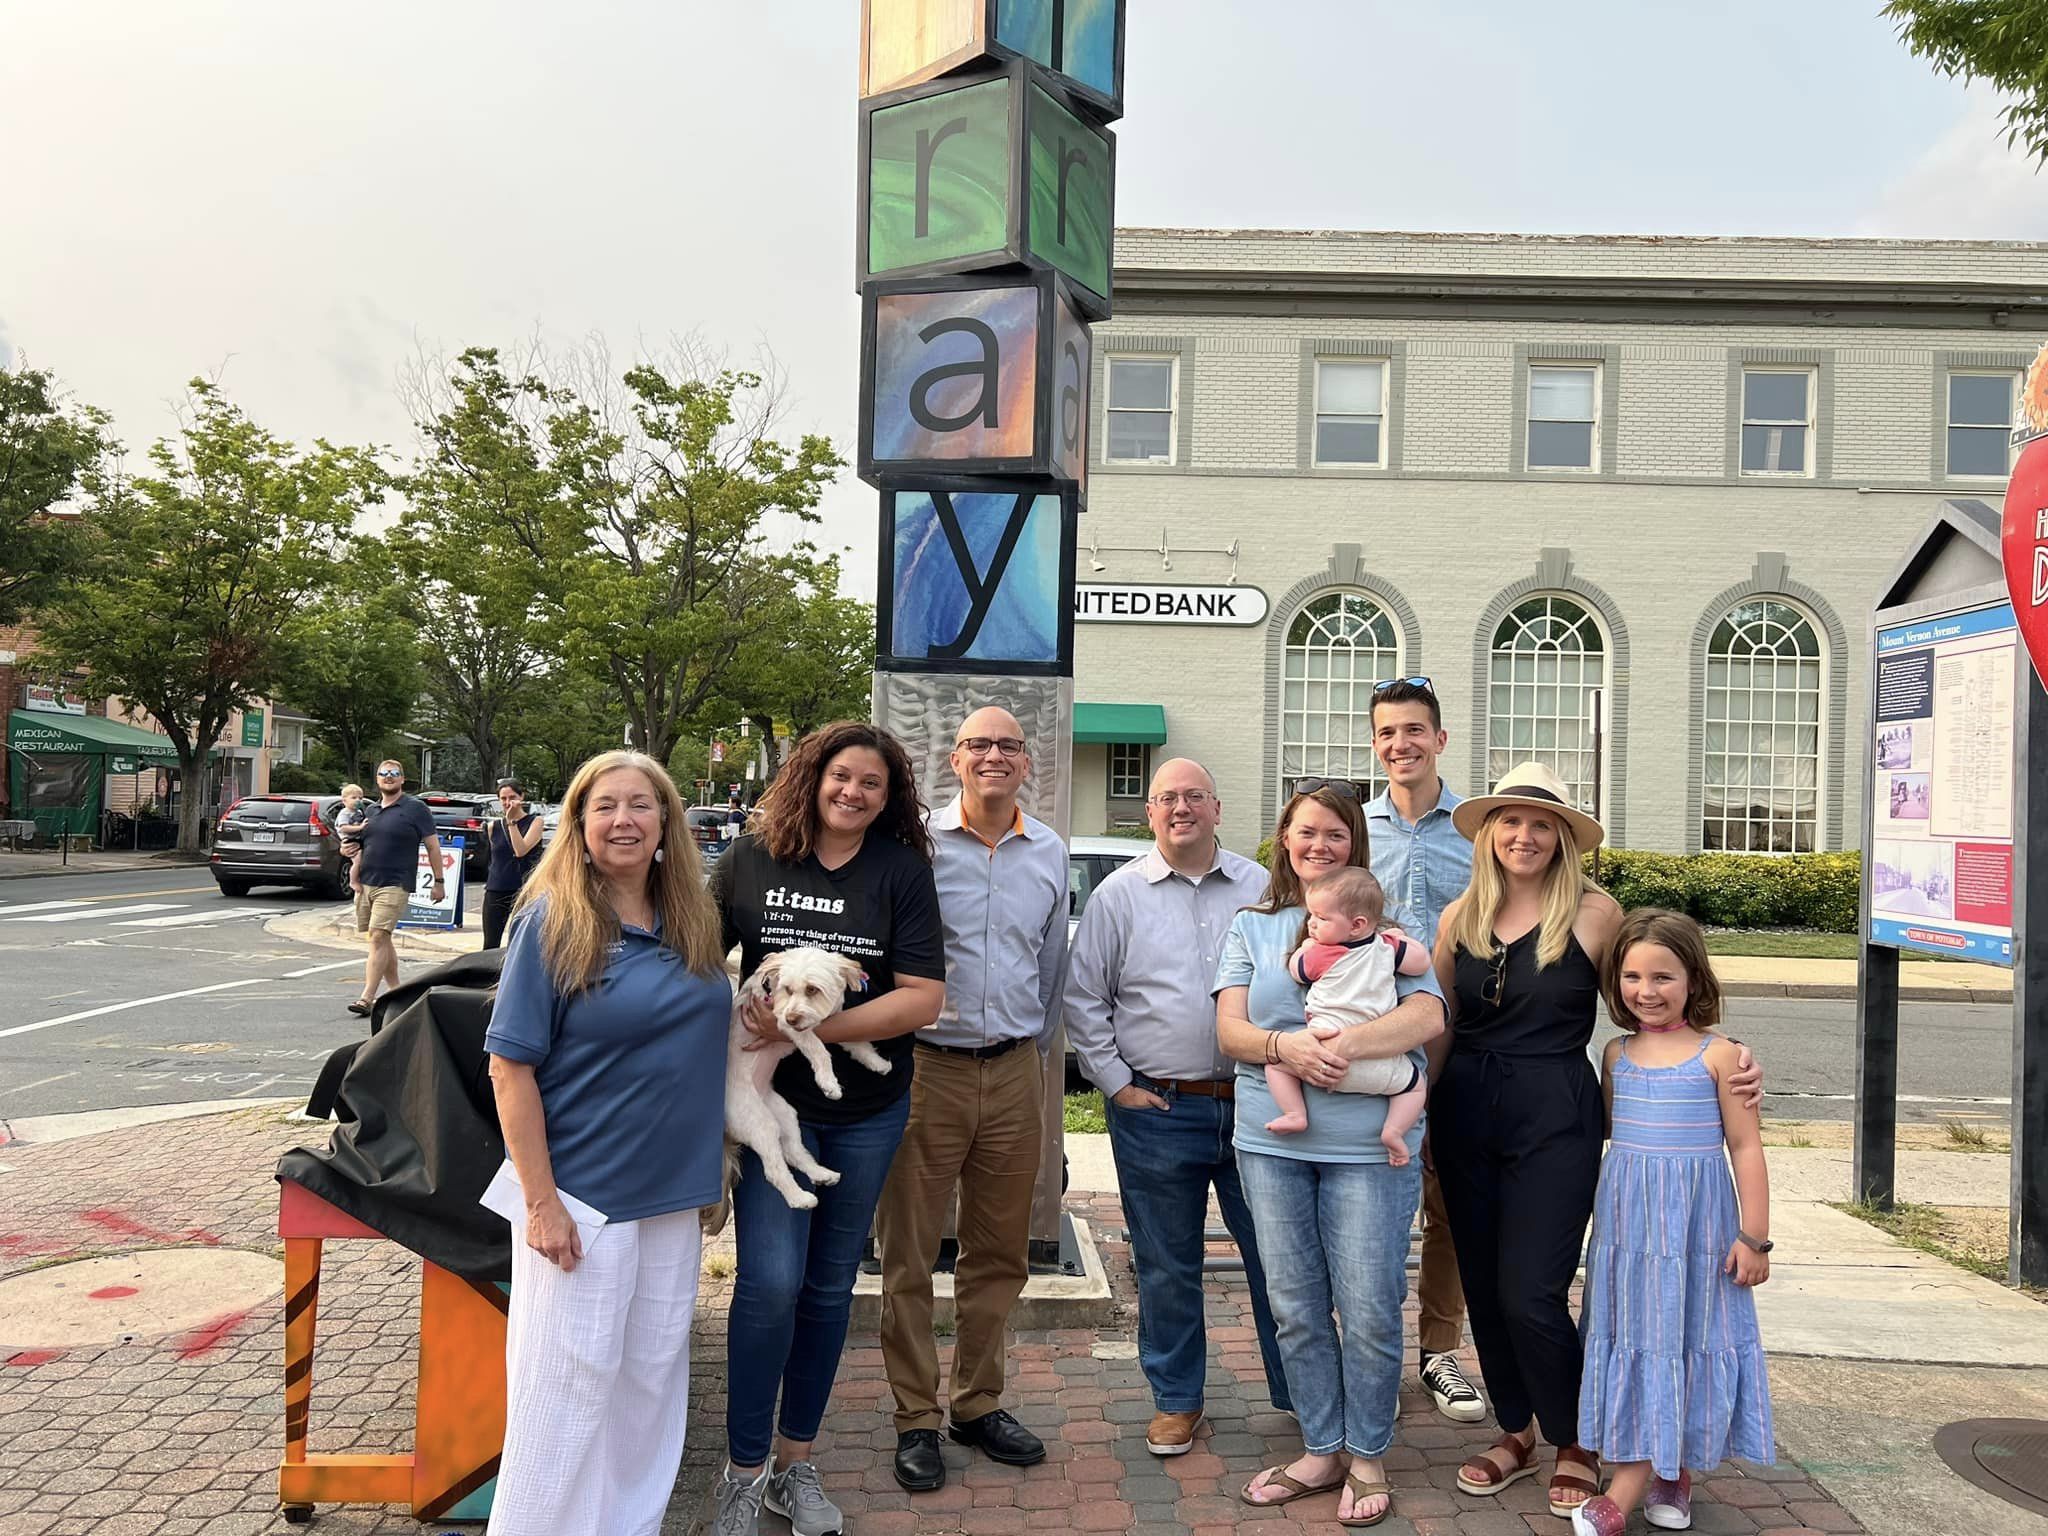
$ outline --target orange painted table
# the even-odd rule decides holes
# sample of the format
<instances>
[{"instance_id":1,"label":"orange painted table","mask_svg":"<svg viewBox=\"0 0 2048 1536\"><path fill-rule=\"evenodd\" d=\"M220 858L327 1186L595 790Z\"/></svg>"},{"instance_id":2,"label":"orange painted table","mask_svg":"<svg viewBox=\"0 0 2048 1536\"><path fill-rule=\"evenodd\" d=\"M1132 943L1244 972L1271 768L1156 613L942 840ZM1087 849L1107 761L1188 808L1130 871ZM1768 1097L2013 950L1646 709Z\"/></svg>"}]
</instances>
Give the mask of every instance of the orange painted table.
<instances>
[{"instance_id":1,"label":"orange painted table","mask_svg":"<svg viewBox=\"0 0 2048 1536\"><path fill-rule=\"evenodd\" d=\"M488 1516L504 1435L507 1288L494 1282L471 1282L423 1259L414 1444L407 1455L311 1454L307 1449L322 1242L328 1239L380 1239L384 1236L297 1184L282 1181L278 1231L285 1245L285 1446L279 1474L280 1499L287 1521L305 1523L318 1503L407 1503L419 1519L481 1519Z\"/></svg>"}]
</instances>

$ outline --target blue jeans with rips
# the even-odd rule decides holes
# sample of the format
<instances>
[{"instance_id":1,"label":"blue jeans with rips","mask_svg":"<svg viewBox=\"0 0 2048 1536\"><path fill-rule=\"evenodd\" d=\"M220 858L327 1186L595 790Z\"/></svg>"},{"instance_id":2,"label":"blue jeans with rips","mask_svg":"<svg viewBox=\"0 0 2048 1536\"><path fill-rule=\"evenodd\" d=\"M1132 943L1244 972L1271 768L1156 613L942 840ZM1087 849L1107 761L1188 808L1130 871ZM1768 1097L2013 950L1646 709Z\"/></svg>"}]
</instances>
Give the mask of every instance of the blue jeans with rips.
<instances>
[{"instance_id":1,"label":"blue jeans with rips","mask_svg":"<svg viewBox=\"0 0 2048 1536\"><path fill-rule=\"evenodd\" d=\"M1292 1409L1256 1233L1245 1201L1232 1142L1235 1108L1230 1100L1181 1095L1146 1078L1137 1084L1168 1099L1169 1110L1127 1109L1105 1100L1108 1127L1139 1291L1139 1358L1160 1412L1189 1412L1202 1408L1207 1367L1203 1264L1209 1190L1213 1185L1223 1219L1243 1258L1271 1403L1285 1412Z\"/></svg>"},{"instance_id":2,"label":"blue jeans with rips","mask_svg":"<svg viewBox=\"0 0 2048 1536\"><path fill-rule=\"evenodd\" d=\"M1402 1306L1407 1287L1406 1258L1421 1187L1420 1160L1397 1169L1383 1162L1336 1164L1239 1151L1238 1159L1245 1195L1255 1222L1283 1361L1307 1453L1379 1457L1390 1446L1398 1410L1403 1351Z\"/></svg>"},{"instance_id":3,"label":"blue jeans with rips","mask_svg":"<svg viewBox=\"0 0 2048 1536\"><path fill-rule=\"evenodd\" d=\"M728 1328L727 1430L729 1458L735 1467L758 1467L769 1457L774 1429L797 1443L814 1439L826 1410L845 1340L855 1277L884 1183L908 1121L911 1097L906 1092L895 1103L856 1123L840 1125L801 1123L803 1142L817 1161L841 1174L838 1184L814 1190L819 1204L808 1212L792 1209L763 1175L757 1155L746 1151L733 1195L737 1264Z\"/></svg>"}]
</instances>

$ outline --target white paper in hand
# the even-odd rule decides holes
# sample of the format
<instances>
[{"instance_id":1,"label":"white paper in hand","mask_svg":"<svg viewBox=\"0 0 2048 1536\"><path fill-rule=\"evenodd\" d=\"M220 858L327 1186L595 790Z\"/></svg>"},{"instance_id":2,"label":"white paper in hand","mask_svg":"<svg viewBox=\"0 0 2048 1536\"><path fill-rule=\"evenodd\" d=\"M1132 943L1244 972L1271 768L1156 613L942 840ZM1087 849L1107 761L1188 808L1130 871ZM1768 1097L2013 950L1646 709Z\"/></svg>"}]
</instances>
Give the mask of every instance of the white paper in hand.
<instances>
[{"instance_id":1,"label":"white paper in hand","mask_svg":"<svg viewBox=\"0 0 2048 1536\"><path fill-rule=\"evenodd\" d=\"M479 1203L508 1221L523 1235L527 1218L525 1197L514 1164L507 1158L481 1197ZM608 1216L558 1187L558 1195L577 1228L582 1251L587 1254L595 1238L608 1221Z\"/></svg>"}]
</instances>

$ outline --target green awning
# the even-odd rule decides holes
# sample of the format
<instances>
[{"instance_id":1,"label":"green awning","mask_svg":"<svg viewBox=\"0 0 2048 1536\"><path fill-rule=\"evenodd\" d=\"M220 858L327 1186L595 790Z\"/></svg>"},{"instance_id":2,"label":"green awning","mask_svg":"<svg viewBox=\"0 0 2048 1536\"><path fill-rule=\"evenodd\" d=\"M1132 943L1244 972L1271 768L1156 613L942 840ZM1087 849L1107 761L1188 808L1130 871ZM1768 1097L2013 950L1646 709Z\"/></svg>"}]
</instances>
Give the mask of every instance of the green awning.
<instances>
[{"instance_id":1,"label":"green awning","mask_svg":"<svg viewBox=\"0 0 2048 1536\"><path fill-rule=\"evenodd\" d=\"M176 767L177 751L166 736L124 723L94 716L14 709L8 716L8 741L13 748L26 753L82 754L131 759L140 763Z\"/></svg>"},{"instance_id":2,"label":"green awning","mask_svg":"<svg viewBox=\"0 0 2048 1536\"><path fill-rule=\"evenodd\" d=\"M1078 743L1109 743L1163 745L1167 738L1164 708L1156 704L1130 703L1075 703L1073 740Z\"/></svg>"}]
</instances>

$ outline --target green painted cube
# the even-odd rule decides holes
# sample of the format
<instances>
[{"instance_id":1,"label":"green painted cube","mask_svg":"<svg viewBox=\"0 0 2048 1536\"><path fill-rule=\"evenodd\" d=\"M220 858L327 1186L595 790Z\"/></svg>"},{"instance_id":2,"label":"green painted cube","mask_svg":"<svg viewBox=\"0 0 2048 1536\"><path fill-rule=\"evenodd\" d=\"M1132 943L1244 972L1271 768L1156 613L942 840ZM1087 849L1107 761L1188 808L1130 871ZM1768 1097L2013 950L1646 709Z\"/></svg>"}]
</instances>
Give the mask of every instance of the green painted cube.
<instances>
[{"instance_id":1,"label":"green painted cube","mask_svg":"<svg viewBox=\"0 0 2048 1536\"><path fill-rule=\"evenodd\" d=\"M864 98L900 90L958 72L1027 58L1052 76L1055 87L1071 93L1094 120L1109 123L1122 115L1125 0L863 0L859 55L860 93Z\"/></svg>"}]
</instances>

